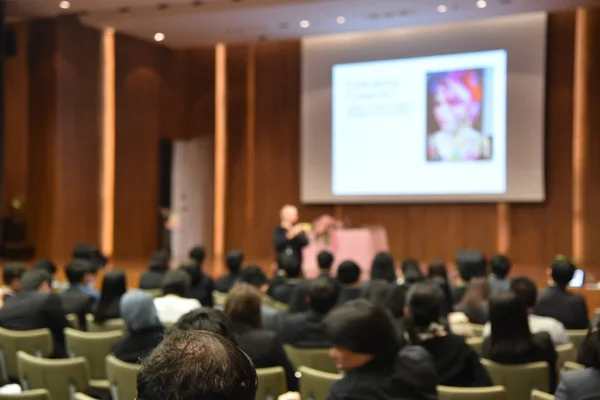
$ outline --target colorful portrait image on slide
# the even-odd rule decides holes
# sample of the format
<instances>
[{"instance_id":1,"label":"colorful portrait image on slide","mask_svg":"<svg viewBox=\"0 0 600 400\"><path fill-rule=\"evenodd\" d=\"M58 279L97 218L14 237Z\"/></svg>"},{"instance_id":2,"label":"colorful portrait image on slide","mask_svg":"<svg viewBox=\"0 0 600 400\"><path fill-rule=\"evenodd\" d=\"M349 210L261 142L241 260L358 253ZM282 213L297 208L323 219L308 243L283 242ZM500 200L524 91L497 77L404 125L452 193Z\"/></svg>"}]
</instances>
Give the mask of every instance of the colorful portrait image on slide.
<instances>
[{"instance_id":1,"label":"colorful portrait image on slide","mask_svg":"<svg viewBox=\"0 0 600 400\"><path fill-rule=\"evenodd\" d=\"M486 127L492 127L492 113L487 112L490 108L486 101L491 101L492 96L487 92L492 89L492 85L486 85L492 72L492 68L483 68L479 69L468 69L438 72L431 72L427 74L427 88L428 92L427 101L427 161L434 162L463 162L493 159L493 132L486 131Z\"/></svg>"}]
</instances>

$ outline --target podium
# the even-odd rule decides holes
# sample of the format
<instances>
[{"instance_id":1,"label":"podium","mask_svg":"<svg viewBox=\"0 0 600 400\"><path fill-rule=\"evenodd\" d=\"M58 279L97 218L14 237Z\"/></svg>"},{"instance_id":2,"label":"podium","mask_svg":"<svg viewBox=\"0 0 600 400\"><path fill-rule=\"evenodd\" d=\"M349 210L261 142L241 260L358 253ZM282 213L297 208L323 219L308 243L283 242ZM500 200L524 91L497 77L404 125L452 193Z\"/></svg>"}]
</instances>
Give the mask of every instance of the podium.
<instances>
[{"instance_id":1,"label":"podium","mask_svg":"<svg viewBox=\"0 0 600 400\"><path fill-rule=\"evenodd\" d=\"M389 250L386 228L379 226L368 227L344 229L335 229L330 232L328 244L324 239L317 239L312 231L307 233L309 240L309 245L303 249L303 269L304 277L308 279L315 279L319 274L319 269L317 261L317 256L320 251L326 250L331 252L334 256L334 264L331 271L333 277L337 274L337 268L340 263L344 261L351 260L357 263L361 270L361 280L369 279L372 261L376 254L380 252Z\"/></svg>"}]
</instances>

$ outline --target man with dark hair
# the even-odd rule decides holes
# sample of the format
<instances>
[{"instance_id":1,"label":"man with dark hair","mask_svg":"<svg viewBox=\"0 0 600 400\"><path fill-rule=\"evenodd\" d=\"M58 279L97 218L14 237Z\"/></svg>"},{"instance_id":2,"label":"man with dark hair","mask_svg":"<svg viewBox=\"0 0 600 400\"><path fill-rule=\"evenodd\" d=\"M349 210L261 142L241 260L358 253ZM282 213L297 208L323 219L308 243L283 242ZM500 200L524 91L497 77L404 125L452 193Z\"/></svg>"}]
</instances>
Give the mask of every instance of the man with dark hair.
<instances>
[{"instance_id":1,"label":"man with dark hair","mask_svg":"<svg viewBox=\"0 0 600 400\"><path fill-rule=\"evenodd\" d=\"M200 330L213 332L221 335L235 343L237 342L231 321L224 312L211 308L204 307L190 311L183 315L176 321L171 330L172 332L178 330Z\"/></svg>"},{"instance_id":2,"label":"man with dark hair","mask_svg":"<svg viewBox=\"0 0 600 400\"><path fill-rule=\"evenodd\" d=\"M0 326L7 329L23 331L46 328L51 331L54 343L54 350L51 357L60 358L66 358L64 328L69 327L60 299L57 295L52 293L50 285L51 277L47 272L39 270L24 273L22 277L21 291L7 302L0 309Z\"/></svg>"},{"instance_id":3,"label":"man with dark hair","mask_svg":"<svg viewBox=\"0 0 600 400\"><path fill-rule=\"evenodd\" d=\"M354 300L359 298L361 294L360 281L360 276L361 272L359 266L354 262L349 260L343 262L338 266L337 275L337 280L342 286L339 299L339 303L342 304L348 301Z\"/></svg>"},{"instance_id":4,"label":"man with dark hair","mask_svg":"<svg viewBox=\"0 0 600 400\"><path fill-rule=\"evenodd\" d=\"M281 338L283 342L299 348L326 348L331 346L331 342L325 332L324 327L322 322L331 309L337 304L339 296L339 287L326 277L321 277L311 282L311 288L306 300L309 306L309 310L301 313L290 314L283 316L280 325L280 330Z\"/></svg>"},{"instance_id":5,"label":"man with dark hair","mask_svg":"<svg viewBox=\"0 0 600 400\"><path fill-rule=\"evenodd\" d=\"M503 255L494 255L490 261L491 273L488 280L493 294L504 291L509 290L510 284L510 280L506 279L509 273L512 265L510 260L507 256Z\"/></svg>"},{"instance_id":6,"label":"man with dark hair","mask_svg":"<svg viewBox=\"0 0 600 400\"><path fill-rule=\"evenodd\" d=\"M456 262L461 280L463 281L461 285L452 288L452 296L455 304L459 303L462 299L466 292L469 281L475 277L482 277L487 275L486 270L486 260L484 255L481 251L473 250L462 250L456 253Z\"/></svg>"},{"instance_id":7,"label":"man with dark hair","mask_svg":"<svg viewBox=\"0 0 600 400\"><path fill-rule=\"evenodd\" d=\"M539 316L532 313L536 305L538 292L535 283L530 279L526 277L518 277L513 279L510 285L510 290L515 293L520 300L526 305L529 313L528 320L531 333L548 332L555 346L571 343L564 326L560 322L553 318ZM488 337L491 333L491 326L489 322L484 327L483 335Z\"/></svg>"},{"instance_id":8,"label":"man with dark hair","mask_svg":"<svg viewBox=\"0 0 600 400\"><path fill-rule=\"evenodd\" d=\"M26 272L26 266L20 263L9 263L4 266L2 275L4 284L0 289L0 300L2 299L6 300L7 297L12 297L16 295L21 289L21 279L22 275Z\"/></svg>"},{"instance_id":9,"label":"man with dark hair","mask_svg":"<svg viewBox=\"0 0 600 400\"><path fill-rule=\"evenodd\" d=\"M301 268L300 260L298 260L295 256L283 253L277 257L278 271L277 275L273 280L267 292L268 295L275 300L285 304L289 304L294 290L300 282Z\"/></svg>"},{"instance_id":10,"label":"man with dark hair","mask_svg":"<svg viewBox=\"0 0 600 400\"><path fill-rule=\"evenodd\" d=\"M140 289L145 290L156 290L161 288L163 278L169 268L169 256L167 252L163 251L156 251L151 256L149 262L149 269L141 276L139 284Z\"/></svg>"},{"instance_id":11,"label":"man with dark hair","mask_svg":"<svg viewBox=\"0 0 600 400\"><path fill-rule=\"evenodd\" d=\"M588 312L586 301L583 296L575 294L569 292L568 285L573 278L576 268L574 264L570 261L565 259L557 259L552 264L551 268L548 272L554 282L554 286L549 287L542 292L534 311L536 315L554 318L562 323L567 330L572 329L586 329L589 327Z\"/></svg>"},{"instance_id":12,"label":"man with dark hair","mask_svg":"<svg viewBox=\"0 0 600 400\"><path fill-rule=\"evenodd\" d=\"M252 265L245 268L240 272L239 281L240 282L246 283L256 288L259 292L261 296L265 296L269 287L269 282L265 274L259 266ZM278 320L280 314L278 310L262 301L261 306L261 325L264 329L273 330L277 330Z\"/></svg>"},{"instance_id":13,"label":"man with dark hair","mask_svg":"<svg viewBox=\"0 0 600 400\"><path fill-rule=\"evenodd\" d=\"M229 272L227 275L223 276L217 280L216 286L216 290L220 292L227 293L235 284L239 279L240 271L242 267L244 260L244 256L242 251L236 250L232 250L227 253L226 258L226 266Z\"/></svg>"},{"instance_id":14,"label":"man with dark hair","mask_svg":"<svg viewBox=\"0 0 600 400\"><path fill-rule=\"evenodd\" d=\"M160 320L163 324L173 324L183 315L190 311L201 307L201 303L196 299L186 298L189 294L191 283L191 279L187 273L183 270L174 270L166 273L162 283L163 296L154 299L154 303Z\"/></svg>"},{"instance_id":15,"label":"man with dark hair","mask_svg":"<svg viewBox=\"0 0 600 400\"><path fill-rule=\"evenodd\" d=\"M143 362L137 378L137 400L254 400L258 384L256 371L249 357L233 342L216 333L194 330L178 330L166 336L164 340Z\"/></svg>"},{"instance_id":16,"label":"man with dark hair","mask_svg":"<svg viewBox=\"0 0 600 400\"><path fill-rule=\"evenodd\" d=\"M189 254L189 258L195 261L201 265L204 263L205 257L205 250L203 246L197 245L190 250Z\"/></svg>"},{"instance_id":17,"label":"man with dark hair","mask_svg":"<svg viewBox=\"0 0 600 400\"><path fill-rule=\"evenodd\" d=\"M80 289L96 299L94 300L99 300L101 294L96 290L94 288L97 277L98 271L102 269L106 266L108 260L97 247L91 244L78 244L73 251L73 258L77 260L86 260L92 265L88 268L90 274L88 284Z\"/></svg>"},{"instance_id":18,"label":"man with dark hair","mask_svg":"<svg viewBox=\"0 0 600 400\"><path fill-rule=\"evenodd\" d=\"M202 269L202 264L198 264L195 260L191 259L179 267L183 270L190 276L191 284L188 297L196 299L205 307L214 307L213 291L215 290L215 284L211 277L205 274Z\"/></svg>"},{"instance_id":19,"label":"man with dark hair","mask_svg":"<svg viewBox=\"0 0 600 400\"><path fill-rule=\"evenodd\" d=\"M61 292L59 296L62 302L63 308L66 314L73 314L77 315L82 330L87 330L86 314L92 313L96 301L86 288L92 278L92 270L94 266L90 261L83 259L74 259L66 265L66 273L69 283L69 287Z\"/></svg>"},{"instance_id":20,"label":"man with dark hair","mask_svg":"<svg viewBox=\"0 0 600 400\"><path fill-rule=\"evenodd\" d=\"M57 269L56 264L52 260L48 259L41 259L36 261L33 266L34 270L41 270L46 272L50 274L52 278L52 287L55 289L61 288L63 282L59 283L54 280Z\"/></svg>"}]
</instances>

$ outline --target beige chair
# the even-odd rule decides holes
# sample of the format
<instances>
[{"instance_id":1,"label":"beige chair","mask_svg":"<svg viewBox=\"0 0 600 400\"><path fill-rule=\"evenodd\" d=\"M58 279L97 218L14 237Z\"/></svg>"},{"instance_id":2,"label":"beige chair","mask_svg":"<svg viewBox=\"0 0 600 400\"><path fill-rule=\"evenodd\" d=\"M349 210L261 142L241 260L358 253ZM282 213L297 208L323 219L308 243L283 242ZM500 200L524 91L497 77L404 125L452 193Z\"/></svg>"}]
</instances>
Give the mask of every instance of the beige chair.
<instances>
[{"instance_id":1,"label":"beige chair","mask_svg":"<svg viewBox=\"0 0 600 400\"><path fill-rule=\"evenodd\" d=\"M554 400L555 397L551 394L538 390L532 390L530 399L533 400Z\"/></svg>"},{"instance_id":2,"label":"beige chair","mask_svg":"<svg viewBox=\"0 0 600 400\"><path fill-rule=\"evenodd\" d=\"M484 325L476 324L470 324L471 326L472 336L475 337L482 337L483 335Z\"/></svg>"},{"instance_id":3,"label":"beige chair","mask_svg":"<svg viewBox=\"0 0 600 400\"><path fill-rule=\"evenodd\" d=\"M337 380L341 379L342 375L329 373L317 370L309 367L301 366L298 370L300 374L300 389L302 400L322 400L326 398L330 391L331 385Z\"/></svg>"},{"instance_id":4,"label":"beige chair","mask_svg":"<svg viewBox=\"0 0 600 400\"><path fill-rule=\"evenodd\" d=\"M563 366L563 370L569 371L584 370L585 368L585 366L575 362L570 361L566 361Z\"/></svg>"},{"instance_id":5,"label":"beige chair","mask_svg":"<svg viewBox=\"0 0 600 400\"><path fill-rule=\"evenodd\" d=\"M258 387L256 395L256 400L264 400L275 399L282 394L287 392L287 387L285 371L283 367L260 368L256 369L258 380Z\"/></svg>"},{"instance_id":6,"label":"beige chair","mask_svg":"<svg viewBox=\"0 0 600 400\"><path fill-rule=\"evenodd\" d=\"M51 400L50 395L48 391L44 389L38 389L34 390L26 391L18 394L0 394L0 400Z\"/></svg>"},{"instance_id":7,"label":"beige chair","mask_svg":"<svg viewBox=\"0 0 600 400\"><path fill-rule=\"evenodd\" d=\"M122 338L122 331L98 332L83 332L69 328L64 329L65 335L67 351L71 357L84 357L87 359L90 371L90 378L99 380L107 378L106 371L106 356L112 353L113 344Z\"/></svg>"},{"instance_id":8,"label":"beige chair","mask_svg":"<svg viewBox=\"0 0 600 400\"><path fill-rule=\"evenodd\" d=\"M569 361L570 362L575 362L577 359L577 355L573 344L569 343L570 344L565 344L554 347L557 353L557 360L556 365L557 369L557 373L559 373L561 369L565 362Z\"/></svg>"},{"instance_id":9,"label":"beige chair","mask_svg":"<svg viewBox=\"0 0 600 400\"><path fill-rule=\"evenodd\" d=\"M113 400L126 400L135 399L137 396L137 391L136 378L141 366L137 364L132 364L121 361L112 355L108 355L106 358L106 370L112 394Z\"/></svg>"},{"instance_id":10,"label":"beige chair","mask_svg":"<svg viewBox=\"0 0 600 400\"><path fill-rule=\"evenodd\" d=\"M125 324L124 320L120 318L116 319L110 319L106 321L102 324L97 324L94 320L94 316L91 314L87 314L86 319L87 327L89 332L98 332L121 331L125 331Z\"/></svg>"},{"instance_id":11,"label":"beige chair","mask_svg":"<svg viewBox=\"0 0 600 400\"><path fill-rule=\"evenodd\" d=\"M479 355L481 355L482 346L484 339L483 337L469 337L471 338L466 338L466 343Z\"/></svg>"},{"instance_id":12,"label":"beige chair","mask_svg":"<svg viewBox=\"0 0 600 400\"><path fill-rule=\"evenodd\" d=\"M581 346L587 335L588 331L587 329L583 329L579 330L567 330L567 334L574 346L576 352L578 352Z\"/></svg>"},{"instance_id":13,"label":"beige chair","mask_svg":"<svg viewBox=\"0 0 600 400\"><path fill-rule=\"evenodd\" d=\"M290 345L284 344L284 349L286 354L294 367L297 369L301 366L312 368L322 371L332 373L338 373L335 363L331 357L329 357L329 353L330 349L311 349L297 348Z\"/></svg>"},{"instance_id":14,"label":"beige chair","mask_svg":"<svg viewBox=\"0 0 600 400\"><path fill-rule=\"evenodd\" d=\"M163 296L163 290L161 289L152 289L150 290L145 290L145 292L149 294L154 298L160 297Z\"/></svg>"},{"instance_id":15,"label":"beige chair","mask_svg":"<svg viewBox=\"0 0 600 400\"><path fill-rule=\"evenodd\" d=\"M290 306L286 305L288 304L282 303L266 295L262 297L262 301L263 303L272 307L279 311L288 311Z\"/></svg>"},{"instance_id":16,"label":"beige chair","mask_svg":"<svg viewBox=\"0 0 600 400\"><path fill-rule=\"evenodd\" d=\"M17 353L18 360L19 378L23 387L27 389L47 389L52 399L69 400L73 400L76 392L85 392L89 387L108 389L109 387L108 383L103 381L93 381L89 380L89 370L86 359L82 357L67 359L48 359L35 357L21 351Z\"/></svg>"},{"instance_id":17,"label":"beige chair","mask_svg":"<svg viewBox=\"0 0 600 400\"><path fill-rule=\"evenodd\" d=\"M480 387L474 388L464 388L444 386L437 386L439 400L507 400L506 391L503 386Z\"/></svg>"},{"instance_id":18,"label":"beige chair","mask_svg":"<svg viewBox=\"0 0 600 400\"><path fill-rule=\"evenodd\" d=\"M215 308L217 306L224 307L227 297L227 293L225 293L214 290L212 293L213 295L213 300Z\"/></svg>"},{"instance_id":19,"label":"beige chair","mask_svg":"<svg viewBox=\"0 0 600 400\"><path fill-rule=\"evenodd\" d=\"M67 314L66 317L67 320L73 329L81 330L78 317L76 314L70 313L72 314Z\"/></svg>"},{"instance_id":20,"label":"beige chair","mask_svg":"<svg viewBox=\"0 0 600 400\"><path fill-rule=\"evenodd\" d=\"M547 362L539 362L517 365L505 365L496 363L486 359L482 359L481 361L488 371L492 380L495 385L500 385L505 387L508 399L513 400L529 400L532 389L537 389L545 391L549 391L549 367Z\"/></svg>"},{"instance_id":21,"label":"beige chair","mask_svg":"<svg viewBox=\"0 0 600 400\"><path fill-rule=\"evenodd\" d=\"M10 377L14 378L18 377L17 351L22 351L40 357L48 357L52 354L53 348L53 344L51 332L47 329L43 329L26 331L16 331L0 328L0 366L4 382Z\"/></svg>"},{"instance_id":22,"label":"beige chair","mask_svg":"<svg viewBox=\"0 0 600 400\"><path fill-rule=\"evenodd\" d=\"M96 400L96 399L85 394L81 393L76 393L74 397L74 400Z\"/></svg>"}]
</instances>

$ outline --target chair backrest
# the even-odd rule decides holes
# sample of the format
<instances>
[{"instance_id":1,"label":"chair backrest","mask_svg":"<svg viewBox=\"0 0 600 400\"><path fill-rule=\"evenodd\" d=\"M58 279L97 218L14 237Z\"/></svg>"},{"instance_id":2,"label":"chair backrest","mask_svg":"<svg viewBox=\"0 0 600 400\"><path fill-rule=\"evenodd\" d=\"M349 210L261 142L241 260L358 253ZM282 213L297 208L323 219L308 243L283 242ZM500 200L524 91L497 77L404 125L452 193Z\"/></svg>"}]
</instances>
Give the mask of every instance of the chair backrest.
<instances>
[{"instance_id":1,"label":"chair backrest","mask_svg":"<svg viewBox=\"0 0 600 400\"><path fill-rule=\"evenodd\" d=\"M66 315L66 318L69 323L73 329L75 329L80 330L81 328L79 323L79 319L77 315L72 313Z\"/></svg>"},{"instance_id":2,"label":"chair backrest","mask_svg":"<svg viewBox=\"0 0 600 400\"><path fill-rule=\"evenodd\" d=\"M283 367L277 366L279 367L261 368L256 369L258 380L258 386L256 396L256 400L275 400L282 394L287 392L286 376Z\"/></svg>"},{"instance_id":3,"label":"chair backrest","mask_svg":"<svg viewBox=\"0 0 600 400\"><path fill-rule=\"evenodd\" d=\"M561 345L555 347L557 354L557 360L556 365L558 374L566 361L575 362L577 359L577 355L573 344L570 343Z\"/></svg>"},{"instance_id":4,"label":"chair backrest","mask_svg":"<svg viewBox=\"0 0 600 400\"><path fill-rule=\"evenodd\" d=\"M479 355L481 355L482 346L484 339L483 337L470 337L465 340L468 345Z\"/></svg>"},{"instance_id":5,"label":"chair backrest","mask_svg":"<svg viewBox=\"0 0 600 400\"><path fill-rule=\"evenodd\" d=\"M98 332L83 332L69 328L64 329L65 335L67 351L71 357L86 357L90 371L90 377L97 380L106 379L106 356L112 353L112 347L122 336L122 331Z\"/></svg>"},{"instance_id":6,"label":"chair backrest","mask_svg":"<svg viewBox=\"0 0 600 400\"><path fill-rule=\"evenodd\" d=\"M9 377L18 378L17 355L18 350L40 357L49 357L53 350L53 343L51 333L48 329L44 329L24 331L16 331L0 328L0 365L5 382Z\"/></svg>"},{"instance_id":7,"label":"chair backrest","mask_svg":"<svg viewBox=\"0 0 600 400\"><path fill-rule=\"evenodd\" d=\"M289 305L278 301L266 295L262 297L262 301L263 303L272 307L279 311L288 311L289 309Z\"/></svg>"},{"instance_id":8,"label":"chair backrest","mask_svg":"<svg viewBox=\"0 0 600 400\"><path fill-rule=\"evenodd\" d=\"M15 394L0 394L0 400L51 400L49 392L45 389L34 389L36 390L25 391L21 393Z\"/></svg>"},{"instance_id":9,"label":"chair backrest","mask_svg":"<svg viewBox=\"0 0 600 400\"><path fill-rule=\"evenodd\" d=\"M68 359L48 359L35 357L21 351L17 352L19 371L19 378L23 387L27 389L39 389L44 388L48 390L52 399L68 400L73 399L76 392L85 392L89 386L89 370L85 358L79 357Z\"/></svg>"},{"instance_id":10,"label":"chair backrest","mask_svg":"<svg viewBox=\"0 0 600 400\"><path fill-rule=\"evenodd\" d=\"M225 293L214 290L212 293L213 295L213 301L215 306L219 306L224 307L227 297L227 293Z\"/></svg>"},{"instance_id":11,"label":"chair backrest","mask_svg":"<svg viewBox=\"0 0 600 400\"><path fill-rule=\"evenodd\" d=\"M96 400L96 399L85 394L79 392L75 394L74 399L75 400Z\"/></svg>"},{"instance_id":12,"label":"chair backrest","mask_svg":"<svg viewBox=\"0 0 600 400\"><path fill-rule=\"evenodd\" d=\"M342 375L325 372L304 366L300 366L298 370L300 373L300 392L303 400L321 400L326 399L334 382L342 378Z\"/></svg>"},{"instance_id":13,"label":"chair backrest","mask_svg":"<svg viewBox=\"0 0 600 400\"><path fill-rule=\"evenodd\" d=\"M575 350L577 353L587 335L588 331L587 329L582 329L580 330L567 330L567 334L573 344L575 348Z\"/></svg>"},{"instance_id":14,"label":"chair backrest","mask_svg":"<svg viewBox=\"0 0 600 400\"><path fill-rule=\"evenodd\" d=\"M535 390L532 390L530 399L533 400L554 400L554 395L538 390L533 389Z\"/></svg>"},{"instance_id":15,"label":"chair backrest","mask_svg":"<svg viewBox=\"0 0 600 400\"><path fill-rule=\"evenodd\" d=\"M473 388L465 388L442 386L441 385L437 387L439 400L507 400L506 389L502 386L481 387Z\"/></svg>"},{"instance_id":16,"label":"chair backrest","mask_svg":"<svg viewBox=\"0 0 600 400\"><path fill-rule=\"evenodd\" d=\"M569 371L584 370L585 368L585 366L576 362L568 361L563 364L563 370Z\"/></svg>"},{"instance_id":17,"label":"chair backrest","mask_svg":"<svg viewBox=\"0 0 600 400\"><path fill-rule=\"evenodd\" d=\"M545 362L538 362L526 364L514 365L505 365L496 363L486 359L482 359L481 361L488 371L492 380L495 385L500 385L505 387L508 399L513 400L529 400L532 389L538 389L544 391L549 391L549 365Z\"/></svg>"},{"instance_id":18,"label":"chair backrest","mask_svg":"<svg viewBox=\"0 0 600 400\"><path fill-rule=\"evenodd\" d=\"M305 366L311 368L321 371L332 373L338 373L334 360L329 355L330 349L311 349L297 348L290 345L284 344L284 349L293 366L297 369L301 366Z\"/></svg>"},{"instance_id":19,"label":"chair backrest","mask_svg":"<svg viewBox=\"0 0 600 400\"><path fill-rule=\"evenodd\" d=\"M135 399L137 396L137 375L142 366L124 362L109 354L106 358L106 366L107 376L110 383L113 400L126 400Z\"/></svg>"},{"instance_id":20,"label":"chair backrest","mask_svg":"<svg viewBox=\"0 0 600 400\"><path fill-rule=\"evenodd\" d=\"M97 324L94 320L93 314L87 314L86 319L87 327L89 332L98 332L121 331L125 331L125 324L124 320L120 318L114 319L110 319L106 321L102 324Z\"/></svg>"},{"instance_id":21,"label":"chair backrest","mask_svg":"<svg viewBox=\"0 0 600 400\"><path fill-rule=\"evenodd\" d=\"M145 290L145 292L149 294L154 298L160 297L163 296L163 290L161 289L151 289L149 290Z\"/></svg>"},{"instance_id":22,"label":"chair backrest","mask_svg":"<svg viewBox=\"0 0 600 400\"><path fill-rule=\"evenodd\" d=\"M476 324L471 324L471 329L473 337L482 337L483 335L484 325Z\"/></svg>"}]
</instances>

